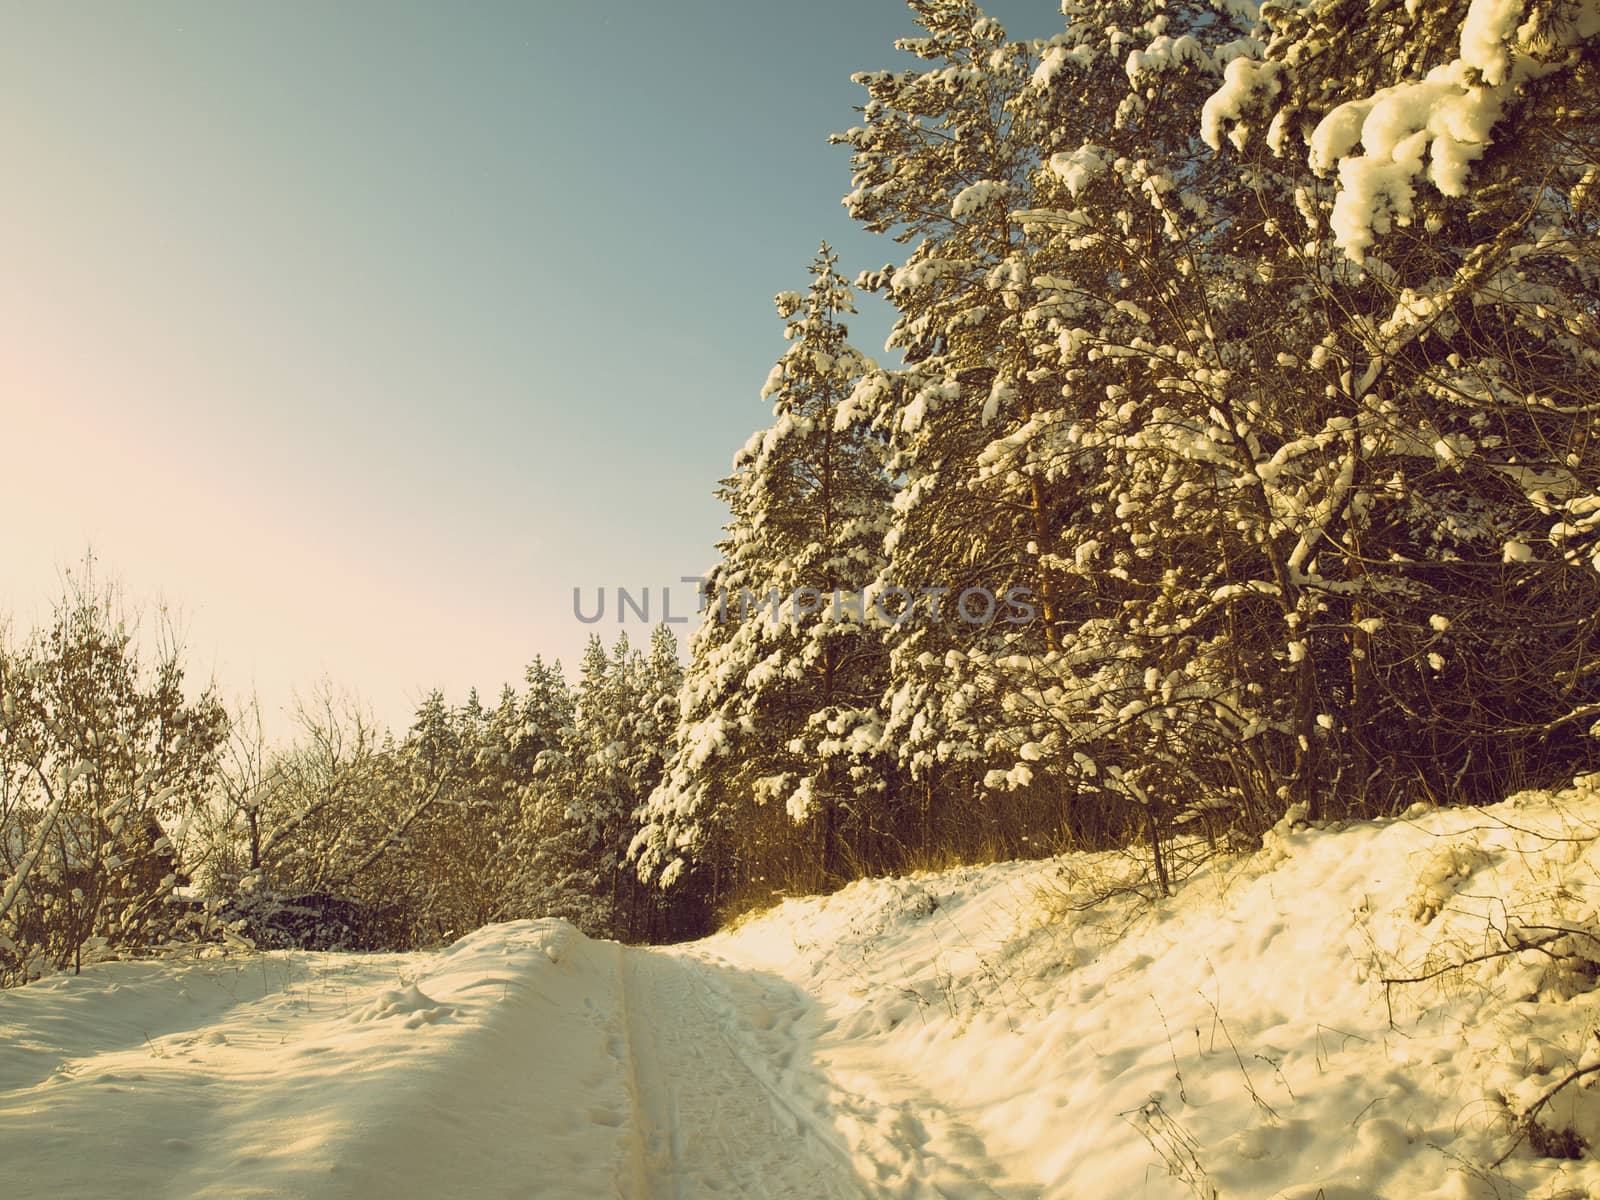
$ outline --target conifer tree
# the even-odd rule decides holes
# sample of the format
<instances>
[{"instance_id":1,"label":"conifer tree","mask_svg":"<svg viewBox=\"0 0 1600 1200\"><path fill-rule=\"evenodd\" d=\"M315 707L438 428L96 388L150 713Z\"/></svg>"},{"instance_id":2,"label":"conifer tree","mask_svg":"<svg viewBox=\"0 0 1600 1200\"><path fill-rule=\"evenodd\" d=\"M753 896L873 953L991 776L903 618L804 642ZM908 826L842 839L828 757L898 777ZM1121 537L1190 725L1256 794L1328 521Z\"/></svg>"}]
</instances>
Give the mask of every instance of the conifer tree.
<instances>
[{"instance_id":1,"label":"conifer tree","mask_svg":"<svg viewBox=\"0 0 1600 1200\"><path fill-rule=\"evenodd\" d=\"M843 315L854 311L850 289L837 272L837 257L825 243L813 264L810 290L776 298L791 346L773 369L762 395L772 402L774 423L746 443L720 493L732 510L718 563L706 583L707 602L684 683L677 752L648 806L648 822L633 846L641 874L670 885L697 863L707 890L718 894L751 882L787 848L795 857L794 870L815 882L840 877L843 855L870 844L885 795L884 768L877 755L884 663L883 634L861 592L879 576L890 489L877 439L842 413L856 381L871 365L848 342Z\"/></svg>"},{"instance_id":2,"label":"conifer tree","mask_svg":"<svg viewBox=\"0 0 1600 1200\"><path fill-rule=\"evenodd\" d=\"M968 670L972 658L1047 652L1059 646L1061 612L1048 554L1063 498L1036 457L1024 446L1004 474L976 470L987 446L1024 436L1051 405L1051 381L1037 370L1024 317L1037 305L1036 272L1016 212L1030 209L1042 130L1024 96L1034 67L1034 47L1008 40L1004 28L967 0L910 3L924 36L896 43L927 64L910 70L865 72L854 77L868 92L862 124L833 138L852 149L853 189L844 203L867 228L911 245L904 263L862 277L867 286L883 291L900 312L891 340L909 365L867 378L849 403L850 417L880 431L891 444L890 471L898 484L883 587L907 589L893 634L885 745L914 777L920 841L929 838L933 825L977 821L972 837L991 841L1002 829L1023 832L1008 816L969 801L992 767L1008 757L998 732L1006 691L986 669Z\"/></svg>"}]
</instances>

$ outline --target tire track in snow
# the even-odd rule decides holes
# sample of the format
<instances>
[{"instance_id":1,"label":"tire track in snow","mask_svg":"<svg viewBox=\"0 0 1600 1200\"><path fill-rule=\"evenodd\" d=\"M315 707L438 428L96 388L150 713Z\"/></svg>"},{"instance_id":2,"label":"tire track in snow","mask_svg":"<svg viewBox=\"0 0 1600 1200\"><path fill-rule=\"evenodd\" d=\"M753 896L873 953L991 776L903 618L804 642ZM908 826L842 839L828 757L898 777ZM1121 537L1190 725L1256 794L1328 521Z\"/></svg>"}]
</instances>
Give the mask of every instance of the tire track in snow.
<instances>
[{"instance_id":1,"label":"tire track in snow","mask_svg":"<svg viewBox=\"0 0 1600 1200\"><path fill-rule=\"evenodd\" d=\"M617 946L617 989L623 1054L633 1118L633 1140L631 1168L632 1197L636 1200L680 1200L681 1146L671 1085L662 1073L652 1025L648 1018L637 952Z\"/></svg>"},{"instance_id":2,"label":"tire track in snow","mask_svg":"<svg viewBox=\"0 0 1600 1200\"><path fill-rule=\"evenodd\" d=\"M757 1025L769 1022L771 1013L757 1004L754 1014L707 1002L702 975L715 967L668 952L618 949L618 985L636 1133L630 1193L639 1200L680 1200L711 1195L802 1200L848 1200L872 1194L862 1186L852 1154L827 1127L825 1099L819 1103L824 1116L808 1113L771 1081L762 1054L750 1054L735 1034L748 1032L742 1018L752 1015ZM786 1049L780 1056L785 1070L792 1054Z\"/></svg>"}]
</instances>

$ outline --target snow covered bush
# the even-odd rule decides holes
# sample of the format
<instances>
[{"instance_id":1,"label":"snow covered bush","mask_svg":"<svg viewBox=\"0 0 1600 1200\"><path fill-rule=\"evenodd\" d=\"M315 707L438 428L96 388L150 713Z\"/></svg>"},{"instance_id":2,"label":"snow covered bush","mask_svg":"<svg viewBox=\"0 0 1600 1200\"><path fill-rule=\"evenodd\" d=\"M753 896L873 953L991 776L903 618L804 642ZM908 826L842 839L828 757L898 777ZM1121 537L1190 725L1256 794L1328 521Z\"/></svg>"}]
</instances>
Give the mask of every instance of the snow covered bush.
<instances>
[{"instance_id":1,"label":"snow covered bush","mask_svg":"<svg viewBox=\"0 0 1600 1200\"><path fill-rule=\"evenodd\" d=\"M0 986L23 983L45 971L79 968L88 954L138 952L171 935L178 913L170 903L176 886L185 881L173 841L180 825L207 796L227 718L210 691L188 700L176 644L163 638L152 660L142 655L113 589L98 589L90 564L69 583L49 625L19 645L0 645Z\"/></svg>"}]
</instances>

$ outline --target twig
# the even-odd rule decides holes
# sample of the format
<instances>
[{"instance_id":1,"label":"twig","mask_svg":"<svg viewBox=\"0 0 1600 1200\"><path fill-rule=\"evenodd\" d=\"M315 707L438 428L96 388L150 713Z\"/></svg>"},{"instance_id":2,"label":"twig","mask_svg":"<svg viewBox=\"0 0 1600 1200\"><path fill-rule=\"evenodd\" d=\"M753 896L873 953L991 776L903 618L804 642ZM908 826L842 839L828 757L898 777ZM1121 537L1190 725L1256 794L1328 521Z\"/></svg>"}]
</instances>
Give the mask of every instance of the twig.
<instances>
[{"instance_id":1,"label":"twig","mask_svg":"<svg viewBox=\"0 0 1600 1200\"><path fill-rule=\"evenodd\" d=\"M1490 1169L1497 1168L1509 1158L1528 1136L1538 1114L1558 1093L1577 1080L1600 1071L1600 1061L1586 1066L1576 1067L1560 1080L1551 1086L1523 1111L1517 1121L1517 1132L1508 1148L1490 1165ZM1591 1030L1591 1034L1600 1042L1600 1030Z\"/></svg>"},{"instance_id":2,"label":"twig","mask_svg":"<svg viewBox=\"0 0 1600 1200\"><path fill-rule=\"evenodd\" d=\"M1187 1100L1181 1071L1176 1054L1175 1046L1163 1011L1152 993L1151 998L1153 1004L1156 1008L1166 1036L1179 1090L1180 1101L1187 1105Z\"/></svg>"},{"instance_id":3,"label":"twig","mask_svg":"<svg viewBox=\"0 0 1600 1200\"><path fill-rule=\"evenodd\" d=\"M1213 1011L1215 1023L1221 1028L1236 1059L1246 1083L1247 1091L1251 1098L1267 1115L1275 1123L1282 1122L1278 1113L1262 1098L1254 1087L1245 1063L1225 1024L1221 1017L1216 1005L1201 993L1201 997Z\"/></svg>"}]
</instances>

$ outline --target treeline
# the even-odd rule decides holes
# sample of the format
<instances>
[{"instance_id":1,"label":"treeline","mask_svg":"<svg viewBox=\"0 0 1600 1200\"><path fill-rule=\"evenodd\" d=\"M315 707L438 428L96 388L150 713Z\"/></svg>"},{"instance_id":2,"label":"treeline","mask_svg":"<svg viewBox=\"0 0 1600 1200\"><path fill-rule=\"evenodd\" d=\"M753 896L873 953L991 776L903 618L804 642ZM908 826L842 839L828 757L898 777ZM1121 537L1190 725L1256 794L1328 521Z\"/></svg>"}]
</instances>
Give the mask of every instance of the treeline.
<instances>
[{"instance_id":1,"label":"treeline","mask_svg":"<svg viewBox=\"0 0 1600 1200\"><path fill-rule=\"evenodd\" d=\"M445 942L491 922L527 917L562 916L595 936L664 941L705 931L707 914L690 898L669 899L641 882L625 857L643 801L657 783L676 720L681 671L674 636L659 628L645 652L592 640L573 686L557 667L535 660L520 691L507 686L492 707L472 695L455 707L433 692L398 739L376 727L358 702L325 685L300 702L290 745L268 746L254 705L230 718L209 688L186 700L177 644L161 637L143 654L113 591L96 591L87 575L70 588L48 627L13 645L0 639L0 987L99 957L200 940L318 948L397 949Z\"/></svg>"},{"instance_id":2,"label":"treeline","mask_svg":"<svg viewBox=\"0 0 1600 1200\"><path fill-rule=\"evenodd\" d=\"M694 638L675 753L633 848L643 876L717 906L945 858L1139 842L1151 848L1151 885L1168 886L1163 848L1180 829L1252 836L1293 809L1311 818L1392 813L1416 801L1478 803L1600 763L1600 340L1596 324L1600 98L1596 25L1583 5L1538 2L1511 7L1447 0L1354 9L1338 0L1267 6L1130 0L1069 5L1058 37L1019 44L969 0L909 0L924 35L897 44L920 64L862 74L861 124L833 138L852 152L852 216L907 249L855 282L892 303L901 369L878 368L845 340L852 293L825 246L806 292L778 296L790 343L767 385L776 420L747 445L722 489L732 513L711 588L719 599ZM1033 620L985 619L991 601L1022 589ZM738 602L774 590L788 598L776 617Z\"/></svg>"},{"instance_id":3,"label":"treeline","mask_svg":"<svg viewBox=\"0 0 1600 1200\"><path fill-rule=\"evenodd\" d=\"M221 794L199 811L207 827L194 830L185 858L206 863L199 894L221 899L255 941L345 942L355 947L399 948L444 943L491 922L548 915L568 919L589 934L633 941L666 939L702 930L692 905L675 912L640 882L625 860L636 811L660 777L664 748L675 720L681 673L674 636L661 627L643 653L621 637L609 653L592 638L573 686L558 667L537 660L526 670L523 691L507 686L492 706L472 694L456 706L432 692L398 741L374 728L357 703L325 687L298 708L299 735L290 747L266 752L246 721L237 731L223 766Z\"/></svg>"}]
</instances>

